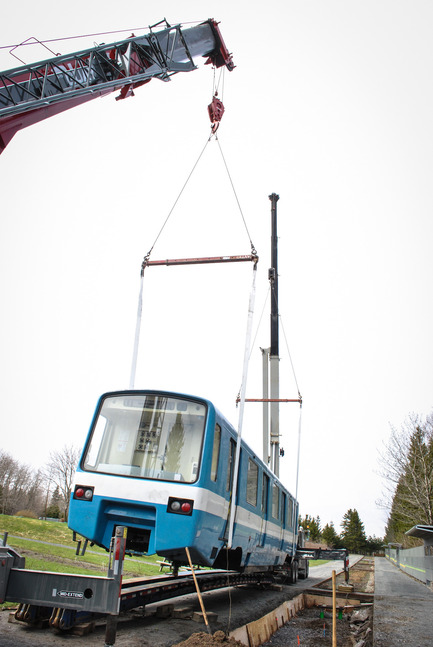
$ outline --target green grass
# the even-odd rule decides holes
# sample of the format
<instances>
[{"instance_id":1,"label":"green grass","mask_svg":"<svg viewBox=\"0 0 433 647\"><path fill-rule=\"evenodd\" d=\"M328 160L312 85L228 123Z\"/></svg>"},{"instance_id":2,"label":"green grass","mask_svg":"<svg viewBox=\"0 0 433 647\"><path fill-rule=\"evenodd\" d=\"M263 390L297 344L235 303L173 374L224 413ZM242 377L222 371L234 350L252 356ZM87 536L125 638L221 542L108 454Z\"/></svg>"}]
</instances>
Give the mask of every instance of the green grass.
<instances>
[{"instance_id":1,"label":"green grass","mask_svg":"<svg viewBox=\"0 0 433 647\"><path fill-rule=\"evenodd\" d=\"M2 539L5 532L9 534L7 543L25 558L25 568L32 570L102 576L106 576L108 568L108 553L103 549L96 546L89 547L84 556L77 556L75 552L77 544L72 539L72 531L68 528L66 523L38 520L4 515L0 515L0 538ZM156 561L163 561L157 555L124 559L124 577L147 577L159 574L160 568ZM16 604L6 603L0 604L0 609L15 608Z\"/></svg>"},{"instance_id":2,"label":"green grass","mask_svg":"<svg viewBox=\"0 0 433 647\"><path fill-rule=\"evenodd\" d=\"M331 560L319 559L317 560L309 560L310 567L312 567L324 564L329 562Z\"/></svg>"},{"instance_id":3,"label":"green grass","mask_svg":"<svg viewBox=\"0 0 433 647\"><path fill-rule=\"evenodd\" d=\"M92 570L95 574L106 575L108 567L108 554L104 549L94 546L88 548L84 556L75 555L76 544L72 539L72 532L65 523L45 521L4 515L0 515L0 535L7 531L9 533L8 544L19 552L26 560L26 568L34 570L45 570L53 572L68 572L85 574ZM141 558L125 558L124 565L124 576L129 577L151 576L159 573L158 556L154 555Z\"/></svg>"},{"instance_id":4,"label":"green grass","mask_svg":"<svg viewBox=\"0 0 433 647\"><path fill-rule=\"evenodd\" d=\"M48 537L52 543L61 543L67 545L73 545L72 538L72 532L65 523L59 522L44 521L33 519L4 515L0 515L0 533L3 534L6 530L10 534L38 540L46 541Z\"/></svg>"}]
</instances>

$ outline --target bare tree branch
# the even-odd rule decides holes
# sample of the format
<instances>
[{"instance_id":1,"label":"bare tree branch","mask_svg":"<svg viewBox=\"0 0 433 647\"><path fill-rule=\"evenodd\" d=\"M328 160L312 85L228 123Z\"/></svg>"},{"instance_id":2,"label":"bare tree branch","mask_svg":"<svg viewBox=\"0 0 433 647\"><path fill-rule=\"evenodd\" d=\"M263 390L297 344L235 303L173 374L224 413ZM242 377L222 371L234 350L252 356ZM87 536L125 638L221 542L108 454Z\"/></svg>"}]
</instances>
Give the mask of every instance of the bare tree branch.
<instances>
[{"instance_id":1,"label":"bare tree branch","mask_svg":"<svg viewBox=\"0 0 433 647\"><path fill-rule=\"evenodd\" d=\"M52 482L58 487L63 499L64 507L64 518L67 519L69 503L73 479L80 455L81 451L77 447L65 445L62 450L54 451L50 453L50 459L46 466L46 470L49 474Z\"/></svg>"}]
</instances>

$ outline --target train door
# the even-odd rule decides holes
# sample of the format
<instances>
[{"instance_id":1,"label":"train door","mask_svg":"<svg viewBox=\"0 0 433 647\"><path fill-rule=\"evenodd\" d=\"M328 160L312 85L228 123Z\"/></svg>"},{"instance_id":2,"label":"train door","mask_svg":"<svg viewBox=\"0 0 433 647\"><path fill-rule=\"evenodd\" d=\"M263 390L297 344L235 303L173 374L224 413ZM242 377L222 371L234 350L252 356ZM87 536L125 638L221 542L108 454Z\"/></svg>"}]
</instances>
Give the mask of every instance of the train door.
<instances>
[{"instance_id":1,"label":"train door","mask_svg":"<svg viewBox=\"0 0 433 647\"><path fill-rule=\"evenodd\" d=\"M284 535L287 524L287 496L285 492L281 492L281 500L280 521L281 525L280 528L280 550L284 550L285 539Z\"/></svg>"},{"instance_id":2,"label":"train door","mask_svg":"<svg viewBox=\"0 0 433 647\"><path fill-rule=\"evenodd\" d=\"M288 501L287 522L287 526L290 531L289 536L289 541L291 546L290 551L293 552L293 548L296 543L296 526L294 518L295 511L294 506L294 502L291 496L289 495Z\"/></svg>"},{"instance_id":3,"label":"train door","mask_svg":"<svg viewBox=\"0 0 433 647\"><path fill-rule=\"evenodd\" d=\"M225 527L224 532L221 538L225 541L229 540L228 539L229 529L229 522L231 506L232 502L233 482L234 468L236 449L236 443L233 438L230 438L228 458L228 462L226 482L226 502L224 506L224 514L226 518Z\"/></svg>"},{"instance_id":4,"label":"train door","mask_svg":"<svg viewBox=\"0 0 433 647\"><path fill-rule=\"evenodd\" d=\"M260 546L264 546L266 538L267 526L268 511L269 491L269 477L264 471L262 474L262 486L261 509L261 522L259 542L258 545Z\"/></svg>"}]
</instances>

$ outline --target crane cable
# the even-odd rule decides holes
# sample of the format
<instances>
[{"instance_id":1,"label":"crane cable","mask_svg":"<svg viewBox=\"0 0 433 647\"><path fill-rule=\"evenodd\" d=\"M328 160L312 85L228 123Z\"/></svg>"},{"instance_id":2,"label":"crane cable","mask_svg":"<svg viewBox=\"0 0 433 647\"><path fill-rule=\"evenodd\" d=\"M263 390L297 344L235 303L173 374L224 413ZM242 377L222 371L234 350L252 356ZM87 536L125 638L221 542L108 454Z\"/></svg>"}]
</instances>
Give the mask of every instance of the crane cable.
<instances>
[{"instance_id":1,"label":"crane cable","mask_svg":"<svg viewBox=\"0 0 433 647\"><path fill-rule=\"evenodd\" d=\"M298 383L290 351L283 322L281 315L279 316L284 338L292 370L293 376L298 393L298 395L302 404L302 397L300 392Z\"/></svg>"},{"instance_id":2,"label":"crane cable","mask_svg":"<svg viewBox=\"0 0 433 647\"><path fill-rule=\"evenodd\" d=\"M98 36L104 36L113 34L132 33L140 31L151 31L152 27L150 26L146 26L140 27L126 29L105 31L101 32L96 32L63 37L54 38L41 40L31 37L35 42L27 42L31 39L27 39L23 42L10 45L0 45L0 50L17 48L23 46L33 45L37 43L44 45L47 43L51 43L79 39L88 38ZM201 21L189 21L181 23L182 25L193 24L191 25L199 24Z\"/></svg>"},{"instance_id":3,"label":"crane cable","mask_svg":"<svg viewBox=\"0 0 433 647\"><path fill-rule=\"evenodd\" d=\"M156 244L167 224L187 185L206 149L211 139L209 136L196 161L193 166L177 197L174 202L159 231L150 249L143 259L142 267L141 272L143 276L143 274L146 263L149 259L152 252Z\"/></svg>"},{"instance_id":4,"label":"crane cable","mask_svg":"<svg viewBox=\"0 0 433 647\"><path fill-rule=\"evenodd\" d=\"M215 134L215 137L228 175L230 183L232 187L234 194L244 225L246 231L248 236L251 247L252 254L257 256L257 253L251 238L241 206L234 185L229 169L220 144L219 138Z\"/></svg>"},{"instance_id":5,"label":"crane cable","mask_svg":"<svg viewBox=\"0 0 433 647\"><path fill-rule=\"evenodd\" d=\"M299 478L300 458L301 437L302 429L302 397L300 392L298 383L286 335L281 315L280 317L280 321L287 350L293 374L294 379L298 393L300 406L299 412L298 429L297 463L296 469L295 492L295 499L298 503L298 492ZM295 544L296 537L295 516L296 512L293 506L292 515L293 544Z\"/></svg>"},{"instance_id":6,"label":"crane cable","mask_svg":"<svg viewBox=\"0 0 433 647\"><path fill-rule=\"evenodd\" d=\"M210 141L214 138L218 145L220 152L235 198L250 244L252 255L257 256L257 252L252 240L234 184L233 180L224 155L221 146L219 139L215 133L211 133L186 179L182 187L160 229L151 247L145 256L142 263L141 273L143 274L146 264L149 259L154 248L169 220L183 193L185 189L200 161Z\"/></svg>"},{"instance_id":7,"label":"crane cable","mask_svg":"<svg viewBox=\"0 0 433 647\"><path fill-rule=\"evenodd\" d=\"M281 315L279 315L281 326L290 363L292 370L293 376L298 394L300 407L298 425L298 436L297 461L295 487L295 500L298 501L299 470L300 460L300 452L302 428L302 395L301 395L288 342L283 322ZM260 317L253 340L251 344L249 360L256 342L268 299L271 291L269 286L264 302ZM294 520L296 512L295 507L293 507L292 516L293 540L293 544L295 544L295 536L296 530ZM240 388L237 398L237 405L241 400L241 390Z\"/></svg>"},{"instance_id":8,"label":"crane cable","mask_svg":"<svg viewBox=\"0 0 433 647\"><path fill-rule=\"evenodd\" d=\"M209 136L205 145L201 151L178 195L175 201L163 223L150 249L144 258L141 267L140 282L135 333L134 338L133 353L131 367L129 386L130 389L134 389L138 354L141 326L143 303L143 288L144 270L152 252L156 244L167 224L188 183L204 152L210 140Z\"/></svg>"},{"instance_id":9,"label":"crane cable","mask_svg":"<svg viewBox=\"0 0 433 647\"><path fill-rule=\"evenodd\" d=\"M219 89L220 83L222 84L221 99L222 101L224 98L224 91L225 71L225 67L221 68L220 67L220 72L218 82L216 80L216 69L217 68L213 67L213 76L212 97L213 97L219 93Z\"/></svg>"},{"instance_id":10,"label":"crane cable","mask_svg":"<svg viewBox=\"0 0 433 647\"><path fill-rule=\"evenodd\" d=\"M258 256L256 249L252 241L234 184L218 138L211 129L211 133L206 142L185 181L167 216L164 221L151 247L143 259L141 267L140 282L135 333L129 385L130 389L134 389L138 354L143 304L143 288L144 270L154 248L169 220L185 189L200 161L210 141L214 138L218 145L223 161L241 216L250 244L252 256ZM256 268L257 260L254 264L254 268Z\"/></svg>"}]
</instances>

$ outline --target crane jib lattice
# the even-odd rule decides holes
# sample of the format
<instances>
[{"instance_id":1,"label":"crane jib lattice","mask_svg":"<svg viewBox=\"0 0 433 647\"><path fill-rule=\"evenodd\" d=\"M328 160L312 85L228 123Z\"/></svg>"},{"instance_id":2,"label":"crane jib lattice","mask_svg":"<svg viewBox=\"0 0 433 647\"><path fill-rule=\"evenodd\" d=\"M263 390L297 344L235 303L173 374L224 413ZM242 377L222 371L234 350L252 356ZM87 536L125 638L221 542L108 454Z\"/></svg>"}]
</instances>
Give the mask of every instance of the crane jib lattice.
<instances>
[{"instance_id":1,"label":"crane jib lattice","mask_svg":"<svg viewBox=\"0 0 433 647\"><path fill-rule=\"evenodd\" d=\"M210 20L184 30L180 25L166 27L160 31L137 37L133 37L106 45L101 45L67 55L53 57L43 61L0 72L0 153L16 132L20 129L94 98L119 90L119 98L125 98L133 93L133 89L147 83L153 78L168 81L173 74L195 70L194 57L208 57L206 62L218 67L225 66L231 71L235 66L225 45L216 21Z\"/></svg>"}]
</instances>

